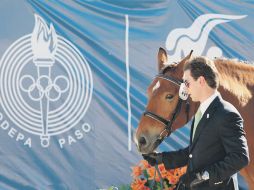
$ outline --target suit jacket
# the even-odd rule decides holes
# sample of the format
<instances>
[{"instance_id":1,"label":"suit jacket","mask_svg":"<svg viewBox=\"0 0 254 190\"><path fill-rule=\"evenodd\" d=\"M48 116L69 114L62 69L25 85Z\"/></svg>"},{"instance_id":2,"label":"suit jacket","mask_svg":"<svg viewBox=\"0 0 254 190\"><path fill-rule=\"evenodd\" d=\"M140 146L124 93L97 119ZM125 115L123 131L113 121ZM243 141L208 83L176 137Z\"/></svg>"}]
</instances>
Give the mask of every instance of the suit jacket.
<instances>
[{"instance_id":1,"label":"suit jacket","mask_svg":"<svg viewBox=\"0 0 254 190\"><path fill-rule=\"evenodd\" d=\"M194 139L190 139L190 145L184 149L171 152L162 152L162 159L164 164L167 169L171 169L187 165L187 174L190 178L189 182L195 177L194 173L208 171L209 175L209 180L195 188L199 190L224 190L238 189L238 184L236 176L237 172L249 163L249 156L247 143L243 126L243 120L241 116L233 105L225 101L218 95L209 106L203 115L196 129ZM193 121L191 129L191 136L192 138Z\"/></svg>"}]
</instances>

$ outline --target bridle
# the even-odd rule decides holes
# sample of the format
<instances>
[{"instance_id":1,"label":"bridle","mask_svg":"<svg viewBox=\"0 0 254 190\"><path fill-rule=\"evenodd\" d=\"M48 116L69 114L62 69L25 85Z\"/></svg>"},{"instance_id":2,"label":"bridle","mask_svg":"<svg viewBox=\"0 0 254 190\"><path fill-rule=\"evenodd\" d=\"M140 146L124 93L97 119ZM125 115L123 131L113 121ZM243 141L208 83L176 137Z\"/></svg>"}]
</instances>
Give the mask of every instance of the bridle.
<instances>
[{"instance_id":1,"label":"bridle","mask_svg":"<svg viewBox=\"0 0 254 190\"><path fill-rule=\"evenodd\" d=\"M166 138L171 134L169 133L173 132L172 126L174 122L179 114L181 110L183 100L179 97L179 98L178 102L171 119L166 119L155 113L147 110L143 113L144 116L149 117L161 123L165 126L164 130L161 132L156 142L158 146L165 138ZM166 80L180 87L181 83L183 83L183 81L172 77L170 76L166 76L165 74L161 73L157 75L154 77ZM188 99L185 101L186 105L186 109L185 111L187 120L186 124L189 120L189 115L190 105Z\"/></svg>"}]
</instances>

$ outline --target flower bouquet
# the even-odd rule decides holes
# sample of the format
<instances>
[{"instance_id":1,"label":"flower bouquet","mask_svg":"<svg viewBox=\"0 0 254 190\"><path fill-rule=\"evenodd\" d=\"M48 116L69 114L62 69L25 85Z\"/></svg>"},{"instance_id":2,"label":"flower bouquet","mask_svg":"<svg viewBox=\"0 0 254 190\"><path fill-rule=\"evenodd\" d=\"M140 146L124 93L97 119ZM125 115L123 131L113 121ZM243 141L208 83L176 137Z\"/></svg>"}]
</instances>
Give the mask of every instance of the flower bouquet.
<instances>
[{"instance_id":1,"label":"flower bouquet","mask_svg":"<svg viewBox=\"0 0 254 190\"><path fill-rule=\"evenodd\" d=\"M133 180L130 186L132 190L151 190L155 189L157 190L161 190L160 178L158 173L157 171L155 176L155 167L150 166L147 161L143 160L136 166L132 167L132 174ZM163 190L173 190L176 186L177 183L182 175L186 173L186 166L181 168L166 170L163 163L157 166L159 170L161 175L164 188Z\"/></svg>"}]
</instances>

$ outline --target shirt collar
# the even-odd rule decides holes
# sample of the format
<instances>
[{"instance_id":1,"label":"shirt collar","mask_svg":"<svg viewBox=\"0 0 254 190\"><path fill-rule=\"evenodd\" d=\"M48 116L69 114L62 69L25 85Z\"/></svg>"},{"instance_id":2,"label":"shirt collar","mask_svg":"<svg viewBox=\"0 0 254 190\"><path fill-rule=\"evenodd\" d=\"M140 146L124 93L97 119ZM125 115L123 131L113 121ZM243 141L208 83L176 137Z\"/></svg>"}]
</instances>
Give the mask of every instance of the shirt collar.
<instances>
[{"instance_id":1,"label":"shirt collar","mask_svg":"<svg viewBox=\"0 0 254 190\"><path fill-rule=\"evenodd\" d=\"M209 106L212 102L219 94L220 93L216 90L214 94L213 94L203 102L200 104L199 108L202 114L202 117L203 115Z\"/></svg>"}]
</instances>

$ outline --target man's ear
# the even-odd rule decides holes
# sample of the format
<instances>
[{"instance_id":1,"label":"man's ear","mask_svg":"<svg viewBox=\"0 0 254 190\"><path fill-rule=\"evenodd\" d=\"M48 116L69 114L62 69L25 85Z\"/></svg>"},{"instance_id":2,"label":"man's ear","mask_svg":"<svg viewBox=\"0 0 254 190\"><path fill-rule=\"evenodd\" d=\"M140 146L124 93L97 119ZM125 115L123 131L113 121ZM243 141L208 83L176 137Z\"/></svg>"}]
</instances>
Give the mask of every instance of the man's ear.
<instances>
[{"instance_id":1,"label":"man's ear","mask_svg":"<svg viewBox=\"0 0 254 190\"><path fill-rule=\"evenodd\" d=\"M168 56L165 49L164 49L160 47L158 53L158 71L160 71L164 66L165 68L165 66L168 62Z\"/></svg>"},{"instance_id":2,"label":"man's ear","mask_svg":"<svg viewBox=\"0 0 254 190\"><path fill-rule=\"evenodd\" d=\"M179 69L181 70L179 71L183 71L183 68L187 60L189 60L191 58L193 51L192 49L190 52L185 58L180 61L180 64L179 62L177 66L178 68Z\"/></svg>"},{"instance_id":3,"label":"man's ear","mask_svg":"<svg viewBox=\"0 0 254 190\"><path fill-rule=\"evenodd\" d=\"M200 76L200 83L203 87L204 84L208 84L207 83L204 77L202 76Z\"/></svg>"}]
</instances>

